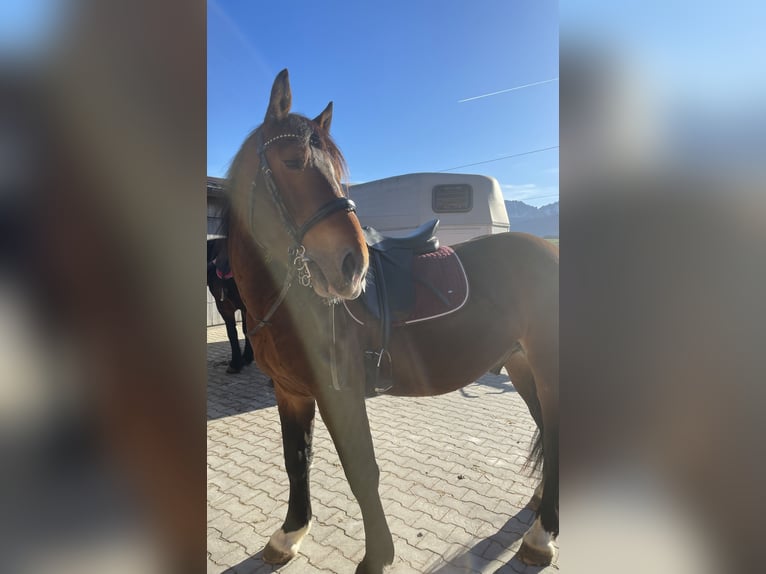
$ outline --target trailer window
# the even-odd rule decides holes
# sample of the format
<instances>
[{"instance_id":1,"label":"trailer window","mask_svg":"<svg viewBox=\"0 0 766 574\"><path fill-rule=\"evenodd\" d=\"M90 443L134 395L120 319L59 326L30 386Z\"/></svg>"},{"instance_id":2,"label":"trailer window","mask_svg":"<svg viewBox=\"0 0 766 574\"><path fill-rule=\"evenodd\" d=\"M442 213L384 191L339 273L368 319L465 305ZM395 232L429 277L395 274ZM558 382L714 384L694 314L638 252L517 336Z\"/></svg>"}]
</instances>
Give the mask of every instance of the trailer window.
<instances>
[{"instance_id":1,"label":"trailer window","mask_svg":"<svg viewBox=\"0 0 766 574\"><path fill-rule=\"evenodd\" d=\"M432 196L432 207L434 212L439 213L450 213L469 212L472 208L472 189L470 185L466 184L447 184L434 186Z\"/></svg>"}]
</instances>

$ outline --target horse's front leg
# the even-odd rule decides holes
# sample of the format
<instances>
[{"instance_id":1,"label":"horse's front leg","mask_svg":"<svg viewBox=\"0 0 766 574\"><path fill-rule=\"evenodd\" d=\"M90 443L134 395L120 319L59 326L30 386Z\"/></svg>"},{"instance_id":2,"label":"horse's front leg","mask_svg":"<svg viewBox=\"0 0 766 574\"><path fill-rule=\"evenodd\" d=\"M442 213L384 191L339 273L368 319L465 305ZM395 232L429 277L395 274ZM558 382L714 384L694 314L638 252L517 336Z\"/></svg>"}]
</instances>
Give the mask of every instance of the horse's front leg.
<instances>
[{"instance_id":1,"label":"horse's front leg","mask_svg":"<svg viewBox=\"0 0 766 574\"><path fill-rule=\"evenodd\" d=\"M310 498L309 475L312 456L312 443L315 413L315 400L306 398L289 396L276 384L275 388L281 425L285 463L290 485L288 509L286 518L281 528L274 532L263 552L263 561L274 564L284 564L296 556L302 541L310 529L312 515Z\"/></svg>"},{"instance_id":2,"label":"horse's front leg","mask_svg":"<svg viewBox=\"0 0 766 574\"><path fill-rule=\"evenodd\" d=\"M365 534L365 557L356 569L356 574L381 574L385 566L393 563L394 553L393 541L383 510L378 490L379 484L379 471L375 458L373 444L363 396L354 390L335 391L328 387L318 398L319 409L332 438L351 489L361 508Z\"/></svg>"}]
</instances>

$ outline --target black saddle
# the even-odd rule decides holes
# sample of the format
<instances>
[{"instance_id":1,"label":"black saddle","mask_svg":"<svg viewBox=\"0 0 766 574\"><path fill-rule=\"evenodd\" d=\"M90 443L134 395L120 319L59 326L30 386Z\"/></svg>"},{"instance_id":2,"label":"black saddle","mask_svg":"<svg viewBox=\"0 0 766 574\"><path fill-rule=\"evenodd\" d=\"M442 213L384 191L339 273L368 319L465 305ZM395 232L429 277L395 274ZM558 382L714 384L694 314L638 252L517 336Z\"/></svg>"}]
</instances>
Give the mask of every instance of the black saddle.
<instances>
[{"instance_id":1,"label":"black saddle","mask_svg":"<svg viewBox=\"0 0 766 574\"><path fill-rule=\"evenodd\" d=\"M422 225L406 237L388 237L369 227L363 228L370 255L370 261L365 290L359 298L371 315L380 322L379 348L365 351L368 396L384 393L393 386L393 379L391 375L391 359L387 349L392 322L407 315L415 304L415 282L412 272L412 261L415 256L433 252L439 249L439 242L435 234L440 220L434 219Z\"/></svg>"},{"instance_id":2,"label":"black saddle","mask_svg":"<svg viewBox=\"0 0 766 574\"><path fill-rule=\"evenodd\" d=\"M439 219L434 219L425 223L409 234L402 237L389 237L383 235L372 227L362 227L368 247L380 251L389 251L393 249L411 250L415 255L436 251L439 247L439 242L435 234L439 224Z\"/></svg>"}]
</instances>

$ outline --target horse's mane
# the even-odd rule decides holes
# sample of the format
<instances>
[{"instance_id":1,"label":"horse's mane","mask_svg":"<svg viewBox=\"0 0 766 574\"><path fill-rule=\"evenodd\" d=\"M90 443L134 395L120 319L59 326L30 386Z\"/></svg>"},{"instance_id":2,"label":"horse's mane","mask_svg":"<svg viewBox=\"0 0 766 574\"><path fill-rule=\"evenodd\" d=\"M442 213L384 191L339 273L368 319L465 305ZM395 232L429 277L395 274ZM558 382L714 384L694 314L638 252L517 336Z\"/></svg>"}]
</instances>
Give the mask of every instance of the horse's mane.
<instances>
[{"instance_id":1,"label":"horse's mane","mask_svg":"<svg viewBox=\"0 0 766 574\"><path fill-rule=\"evenodd\" d=\"M346 162L340 150L328 132L322 129L312 120L300 114L291 114L281 122L280 131L284 133L296 133L305 138L305 143L323 150L328 153L332 167L339 182L348 181L348 170ZM224 187L225 191L223 205L221 212L220 234L227 237L232 204L231 192L236 188L236 179L240 171L245 149L250 145L255 135L263 126L259 126L249 134L233 159L227 171Z\"/></svg>"}]
</instances>

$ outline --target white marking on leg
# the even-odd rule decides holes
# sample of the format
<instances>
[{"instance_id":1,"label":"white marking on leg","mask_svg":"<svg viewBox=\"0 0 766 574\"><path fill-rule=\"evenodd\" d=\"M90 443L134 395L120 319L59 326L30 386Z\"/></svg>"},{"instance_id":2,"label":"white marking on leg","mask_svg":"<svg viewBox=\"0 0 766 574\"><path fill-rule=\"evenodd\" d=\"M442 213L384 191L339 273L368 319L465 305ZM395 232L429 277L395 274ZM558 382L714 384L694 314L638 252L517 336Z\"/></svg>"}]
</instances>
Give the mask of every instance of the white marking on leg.
<instances>
[{"instance_id":1,"label":"white marking on leg","mask_svg":"<svg viewBox=\"0 0 766 574\"><path fill-rule=\"evenodd\" d=\"M298 530L288 533L284 532L281 528L274 532L269 541L269 546L282 553L295 557L298 552L303 539L309 531L311 526L311 520L306 526Z\"/></svg>"},{"instance_id":2,"label":"white marking on leg","mask_svg":"<svg viewBox=\"0 0 766 574\"><path fill-rule=\"evenodd\" d=\"M541 518L539 516L523 537L523 542L533 548L543 551L547 550L552 553L554 550L554 546L552 542L552 535L544 530L541 522Z\"/></svg>"}]
</instances>

